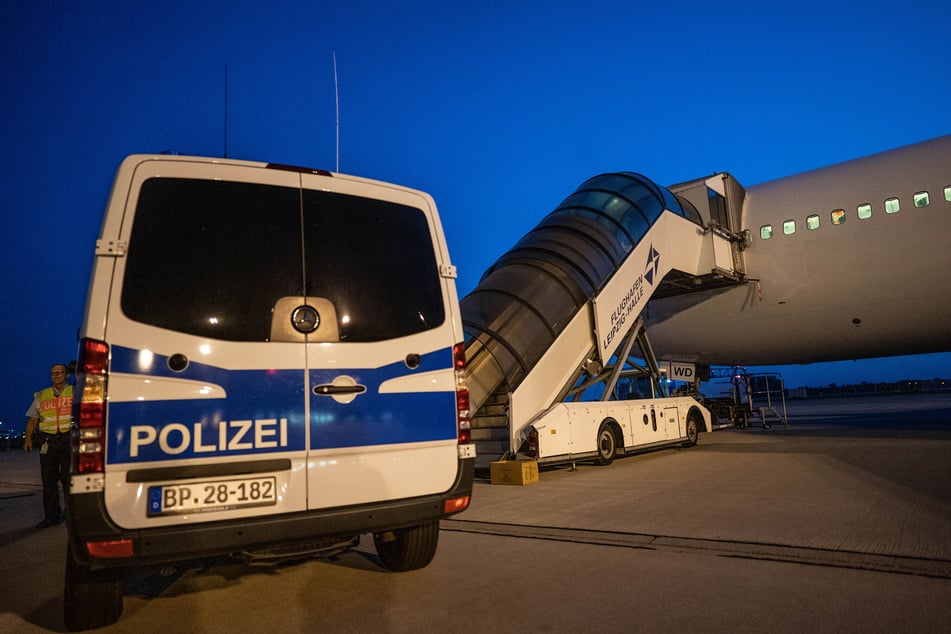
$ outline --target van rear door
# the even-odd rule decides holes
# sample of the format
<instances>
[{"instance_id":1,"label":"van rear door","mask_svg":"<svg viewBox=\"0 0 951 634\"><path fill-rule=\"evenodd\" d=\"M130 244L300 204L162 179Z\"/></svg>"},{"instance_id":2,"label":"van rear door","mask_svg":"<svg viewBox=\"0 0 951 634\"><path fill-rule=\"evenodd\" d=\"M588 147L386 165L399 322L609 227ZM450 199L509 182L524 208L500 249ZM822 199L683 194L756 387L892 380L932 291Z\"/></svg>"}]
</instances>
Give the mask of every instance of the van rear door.
<instances>
[{"instance_id":1,"label":"van rear door","mask_svg":"<svg viewBox=\"0 0 951 634\"><path fill-rule=\"evenodd\" d=\"M448 257L432 199L421 193L362 180L304 174L303 183L304 303L295 307L306 342L309 446L309 508L325 508L407 498L448 491L457 477L459 460L452 344L462 338L458 322L455 288L450 278L440 273L448 268ZM308 306L310 317L301 312Z\"/></svg>"},{"instance_id":2,"label":"van rear door","mask_svg":"<svg viewBox=\"0 0 951 634\"><path fill-rule=\"evenodd\" d=\"M305 388L305 346L298 342L274 341L271 336L274 310L282 297L304 295L303 267L300 234L300 175L268 169L262 164L224 165L182 157L138 157L129 157L120 170L99 244L117 245L110 253L97 256L91 298L109 297L101 323L95 308L87 319L86 336L103 339L110 347L105 483L105 503L110 518L124 529L145 528L306 510L307 426Z\"/></svg>"}]
</instances>

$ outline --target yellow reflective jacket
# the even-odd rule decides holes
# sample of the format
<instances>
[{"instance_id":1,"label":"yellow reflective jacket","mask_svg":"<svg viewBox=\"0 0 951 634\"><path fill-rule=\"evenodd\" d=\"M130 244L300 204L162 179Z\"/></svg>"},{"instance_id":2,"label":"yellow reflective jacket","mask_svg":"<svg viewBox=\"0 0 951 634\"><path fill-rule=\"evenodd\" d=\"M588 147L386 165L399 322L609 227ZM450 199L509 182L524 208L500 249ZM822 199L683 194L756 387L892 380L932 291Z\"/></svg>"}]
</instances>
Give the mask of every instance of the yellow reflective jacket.
<instances>
[{"instance_id":1,"label":"yellow reflective jacket","mask_svg":"<svg viewBox=\"0 0 951 634\"><path fill-rule=\"evenodd\" d=\"M67 385L58 397L51 386L38 393L39 404L38 408L40 417L39 422L39 428L41 432L49 434L68 432L70 428L72 419L72 385Z\"/></svg>"}]
</instances>

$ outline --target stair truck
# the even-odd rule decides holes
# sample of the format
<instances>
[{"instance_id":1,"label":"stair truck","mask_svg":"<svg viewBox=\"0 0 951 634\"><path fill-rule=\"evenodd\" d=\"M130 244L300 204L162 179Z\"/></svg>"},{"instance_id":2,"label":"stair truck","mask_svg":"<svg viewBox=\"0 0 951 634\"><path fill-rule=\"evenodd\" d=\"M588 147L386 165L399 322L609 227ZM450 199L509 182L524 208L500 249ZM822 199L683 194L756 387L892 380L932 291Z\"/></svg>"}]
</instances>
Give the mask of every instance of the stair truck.
<instances>
[{"instance_id":1,"label":"stair truck","mask_svg":"<svg viewBox=\"0 0 951 634\"><path fill-rule=\"evenodd\" d=\"M478 448L477 469L499 459L532 458L542 463L587 460L608 464L618 455L660 446L696 444L700 432L712 431L711 413L693 397L670 397L639 314L653 295L744 282L733 255L743 238L704 220L693 203L633 172L601 174L586 181L486 271L475 289L461 300L470 402L472 437Z\"/></svg>"}]
</instances>

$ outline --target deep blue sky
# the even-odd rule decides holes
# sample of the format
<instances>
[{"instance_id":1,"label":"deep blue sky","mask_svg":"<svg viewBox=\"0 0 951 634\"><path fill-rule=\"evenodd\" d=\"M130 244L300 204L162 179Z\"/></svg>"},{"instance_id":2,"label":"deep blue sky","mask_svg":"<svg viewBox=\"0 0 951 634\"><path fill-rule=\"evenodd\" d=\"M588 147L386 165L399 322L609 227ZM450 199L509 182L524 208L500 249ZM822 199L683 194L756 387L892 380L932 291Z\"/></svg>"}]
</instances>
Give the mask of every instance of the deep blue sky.
<instances>
[{"instance_id":1,"label":"deep blue sky","mask_svg":"<svg viewBox=\"0 0 951 634\"><path fill-rule=\"evenodd\" d=\"M52 361L74 359L94 244L113 173L125 154L171 150L193 154L232 157L335 169L333 50L337 53L340 111L340 171L425 189L435 197L442 214L462 296L474 287L483 270L587 177L610 170L636 170L664 185L726 170L748 185L951 132L951 4L947 0L771 3L545 2L332 2L51 2L40 0L0 1L0 156L3 186L0 249L0 380L0 422L19 427L33 391L47 385ZM931 355L910 359L784 368L788 385L951 376L951 355ZM225 141L225 69L227 65L227 141Z\"/></svg>"}]
</instances>

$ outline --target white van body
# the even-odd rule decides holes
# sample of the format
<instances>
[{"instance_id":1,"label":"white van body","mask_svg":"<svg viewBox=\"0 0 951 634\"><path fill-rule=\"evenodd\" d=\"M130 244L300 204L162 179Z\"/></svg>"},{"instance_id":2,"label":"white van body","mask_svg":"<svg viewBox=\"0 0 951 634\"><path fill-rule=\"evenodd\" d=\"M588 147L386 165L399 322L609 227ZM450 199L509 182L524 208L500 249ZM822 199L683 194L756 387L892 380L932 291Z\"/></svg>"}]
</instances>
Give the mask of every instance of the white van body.
<instances>
[{"instance_id":1,"label":"white van body","mask_svg":"<svg viewBox=\"0 0 951 634\"><path fill-rule=\"evenodd\" d=\"M426 193L371 180L273 164L168 155L129 156L118 170L98 241L81 338L74 416L77 427L68 514L70 541L66 589L67 625L78 630L114 621L121 611L121 590L110 568L220 554L261 552L292 547L312 550L372 532L385 567L401 571L427 565L435 549L439 518L466 509L472 486L474 448L469 439L462 328L451 262L435 205ZM100 598L102 583L118 601Z\"/></svg>"}]
</instances>

